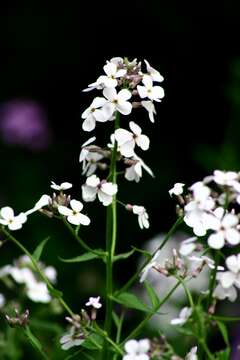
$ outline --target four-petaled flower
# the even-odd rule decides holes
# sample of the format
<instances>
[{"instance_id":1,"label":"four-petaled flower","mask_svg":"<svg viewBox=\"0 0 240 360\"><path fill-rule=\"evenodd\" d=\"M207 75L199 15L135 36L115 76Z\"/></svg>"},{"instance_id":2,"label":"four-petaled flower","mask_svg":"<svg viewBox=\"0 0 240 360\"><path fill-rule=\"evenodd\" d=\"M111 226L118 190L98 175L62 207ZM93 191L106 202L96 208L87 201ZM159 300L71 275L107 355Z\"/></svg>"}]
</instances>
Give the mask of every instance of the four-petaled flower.
<instances>
[{"instance_id":1,"label":"four-petaled flower","mask_svg":"<svg viewBox=\"0 0 240 360\"><path fill-rule=\"evenodd\" d=\"M135 154L133 158L130 160L128 161L133 164L125 169L125 178L130 181L134 181L139 182L141 177L142 177L142 167L145 171L149 172L147 173L153 177L154 177L154 175L151 169L146 165L142 159Z\"/></svg>"},{"instance_id":2,"label":"four-petaled flower","mask_svg":"<svg viewBox=\"0 0 240 360\"><path fill-rule=\"evenodd\" d=\"M100 302L100 296L96 297L90 297L88 302L84 305L89 306L91 306L96 309L98 309L102 307L102 304Z\"/></svg>"},{"instance_id":3,"label":"four-petaled flower","mask_svg":"<svg viewBox=\"0 0 240 360\"><path fill-rule=\"evenodd\" d=\"M90 220L89 217L81 213L81 211L83 208L83 204L79 201L73 199L73 200L70 201L70 205L72 209L69 208L65 206L60 205L58 208L59 213L67 217L68 222L69 222L74 225L88 225L90 224Z\"/></svg>"},{"instance_id":4,"label":"four-petaled flower","mask_svg":"<svg viewBox=\"0 0 240 360\"><path fill-rule=\"evenodd\" d=\"M16 230L21 229L23 224L27 221L27 217L26 214L22 213L18 214L20 215L15 216L14 213L13 209L11 207L5 206L7 207L3 207L0 211L0 224L5 225L3 226L8 226L9 230Z\"/></svg>"},{"instance_id":5,"label":"four-petaled flower","mask_svg":"<svg viewBox=\"0 0 240 360\"><path fill-rule=\"evenodd\" d=\"M63 350L67 350L71 348L72 347L81 345L84 341L85 339L82 333L77 331L77 330L74 326L72 327L71 327L70 331L60 338L61 347Z\"/></svg>"},{"instance_id":6,"label":"four-petaled flower","mask_svg":"<svg viewBox=\"0 0 240 360\"><path fill-rule=\"evenodd\" d=\"M170 196L174 195L173 194L177 196L182 194L183 192L183 187L186 185L183 183L175 183L173 187L174 188L172 188L168 191Z\"/></svg>"},{"instance_id":7,"label":"four-petaled flower","mask_svg":"<svg viewBox=\"0 0 240 360\"><path fill-rule=\"evenodd\" d=\"M129 124L129 126L132 131L132 132L129 131L121 128L117 129L114 134L119 147L119 150L122 155L126 157L131 157L135 155L134 150L136 144L144 151L148 150L150 142L148 137L147 136L142 134L142 130L137 124L132 121Z\"/></svg>"},{"instance_id":8,"label":"four-petaled flower","mask_svg":"<svg viewBox=\"0 0 240 360\"><path fill-rule=\"evenodd\" d=\"M80 164L82 161L82 174L88 176L92 175L96 170L97 168L97 164L102 158L103 160L103 155L96 152L90 151L95 148L97 147L89 144L92 144L96 139L96 137L91 137L90 139L85 142L82 146L82 149L80 153L79 160Z\"/></svg>"},{"instance_id":9,"label":"four-petaled flower","mask_svg":"<svg viewBox=\"0 0 240 360\"><path fill-rule=\"evenodd\" d=\"M125 343L124 348L127 354L123 356L123 359L121 360L149 360L150 358L150 356L148 354L148 353L150 349L150 341L147 339L143 339L138 341L134 339L130 339L132 340L129 340Z\"/></svg>"},{"instance_id":10,"label":"four-petaled flower","mask_svg":"<svg viewBox=\"0 0 240 360\"><path fill-rule=\"evenodd\" d=\"M91 176L87 178L86 182L82 187L82 194L83 200L87 202L91 202L95 200L98 195L99 202L100 201L105 206L107 206L111 204L113 200L113 196L116 194L118 189L117 184L113 184L112 182L108 182L104 180L101 181L96 175L91 175Z\"/></svg>"},{"instance_id":11,"label":"four-petaled flower","mask_svg":"<svg viewBox=\"0 0 240 360\"><path fill-rule=\"evenodd\" d=\"M109 116L108 112L105 106L104 106L107 102L106 98L100 97L96 97L93 101L91 105L82 113L82 119L84 119L82 126L83 130L86 131L90 132L94 129L96 125L96 121L101 122L106 122L111 116L112 115Z\"/></svg>"},{"instance_id":12,"label":"four-petaled flower","mask_svg":"<svg viewBox=\"0 0 240 360\"><path fill-rule=\"evenodd\" d=\"M144 85L145 86L139 85L138 84L137 89L140 97L143 98L148 98L153 101L161 102L161 100L164 96L164 91L162 87L160 86L153 86L153 81L150 75L144 75L142 81L142 82Z\"/></svg>"},{"instance_id":13,"label":"four-petaled flower","mask_svg":"<svg viewBox=\"0 0 240 360\"><path fill-rule=\"evenodd\" d=\"M115 88L105 88L103 91L103 95L105 96L108 101L106 105L106 109L108 110L108 118L110 118L115 111L119 111L120 113L124 115L128 115L131 113L132 109L132 104L128 101L131 97L132 96L130 91L126 89L123 89L119 91L119 93L118 94Z\"/></svg>"},{"instance_id":14,"label":"four-petaled flower","mask_svg":"<svg viewBox=\"0 0 240 360\"><path fill-rule=\"evenodd\" d=\"M102 75L97 79L96 83L97 85L102 84L107 88L115 88L118 84L118 83L117 79L124 76L126 74L127 70L125 69L118 69L117 64L116 64L113 62L107 62L107 63L103 68L106 75Z\"/></svg>"}]
</instances>

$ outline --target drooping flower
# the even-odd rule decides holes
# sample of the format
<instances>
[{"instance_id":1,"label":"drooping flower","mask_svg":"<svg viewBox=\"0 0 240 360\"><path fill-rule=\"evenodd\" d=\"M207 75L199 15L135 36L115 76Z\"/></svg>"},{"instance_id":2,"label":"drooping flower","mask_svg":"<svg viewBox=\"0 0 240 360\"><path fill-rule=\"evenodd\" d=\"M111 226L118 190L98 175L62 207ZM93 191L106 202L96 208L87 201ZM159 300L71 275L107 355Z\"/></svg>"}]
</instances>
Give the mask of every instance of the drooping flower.
<instances>
[{"instance_id":1,"label":"drooping flower","mask_svg":"<svg viewBox=\"0 0 240 360\"><path fill-rule=\"evenodd\" d=\"M158 250L152 258L150 262L145 266L141 272L140 283L144 282L146 279L150 271L153 267L157 266L158 262L159 261L157 261L160 255L160 251L159 252Z\"/></svg>"},{"instance_id":2,"label":"drooping flower","mask_svg":"<svg viewBox=\"0 0 240 360\"><path fill-rule=\"evenodd\" d=\"M130 181L134 181L139 182L141 177L142 177L142 167L145 171L149 172L147 173L153 177L154 177L152 170L146 165L142 159L135 154L134 157L128 162L132 165L128 167L127 167L125 171L125 178Z\"/></svg>"},{"instance_id":3,"label":"drooping flower","mask_svg":"<svg viewBox=\"0 0 240 360\"><path fill-rule=\"evenodd\" d=\"M240 243L240 234L236 227L237 227L239 221L237 216L229 213L224 214L225 212L224 208L220 207L214 210L213 215L208 216L207 220L208 228L215 231L215 233L210 235L208 239L208 243L211 248L217 249L221 249L224 245L225 241L231 245L236 245Z\"/></svg>"},{"instance_id":4,"label":"drooping flower","mask_svg":"<svg viewBox=\"0 0 240 360\"><path fill-rule=\"evenodd\" d=\"M183 187L186 185L183 183L175 183L173 187L174 188L172 188L168 191L170 196L174 195L173 194L177 196L182 194L184 190L183 191Z\"/></svg>"},{"instance_id":5,"label":"drooping flower","mask_svg":"<svg viewBox=\"0 0 240 360\"><path fill-rule=\"evenodd\" d=\"M229 288L224 288L219 282L218 284L214 290L213 295L216 298L220 300L223 300L228 299L232 302L234 302L237 298L237 291L235 287L233 286L227 287Z\"/></svg>"},{"instance_id":6,"label":"drooping flower","mask_svg":"<svg viewBox=\"0 0 240 360\"><path fill-rule=\"evenodd\" d=\"M27 221L27 217L26 214L22 213L16 216L15 217L14 212L12 208L7 206L8 207L3 207L0 211L0 224L5 225L3 226L8 226L9 230L13 230L12 231L16 230L21 229L23 224Z\"/></svg>"},{"instance_id":7,"label":"drooping flower","mask_svg":"<svg viewBox=\"0 0 240 360\"><path fill-rule=\"evenodd\" d=\"M74 199L70 201L70 205L72 209L67 208L69 207L59 205L58 208L59 213L67 217L67 221L74 225L88 225L90 224L90 220L89 217L81 213L82 208L83 210L83 204L79 201Z\"/></svg>"},{"instance_id":8,"label":"drooping flower","mask_svg":"<svg viewBox=\"0 0 240 360\"><path fill-rule=\"evenodd\" d=\"M59 185L58 186L55 182L51 181L51 188L57 191L64 191L69 189L72 188L72 184L68 182L64 182Z\"/></svg>"},{"instance_id":9,"label":"drooping flower","mask_svg":"<svg viewBox=\"0 0 240 360\"><path fill-rule=\"evenodd\" d=\"M96 137L91 137L90 139L85 142L82 146L82 149L80 153L79 160L80 164L82 161L82 170L83 170L82 174L88 176L92 175L96 170L97 168L97 164L102 158L103 160L103 155L97 152L94 152L90 150L96 148L96 146L95 145L91 145L96 139Z\"/></svg>"},{"instance_id":10,"label":"drooping flower","mask_svg":"<svg viewBox=\"0 0 240 360\"><path fill-rule=\"evenodd\" d=\"M144 85L145 86L139 85L138 84L137 89L140 97L143 98L148 98L153 101L161 102L161 100L164 96L164 91L162 87L153 85L153 81L150 75L144 75L142 81L142 82Z\"/></svg>"},{"instance_id":11,"label":"drooping flower","mask_svg":"<svg viewBox=\"0 0 240 360\"><path fill-rule=\"evenodd\" d=\"M106 108L108 112L109 118L112 116L115 111L119 111L120 113L124 115L128 115L131 113L132 109L132 104L128 101L131 97L132 96L130 91L126 89L122 89L117 93L116 89L114 88L104 88L103 93L103 94L106 98L108 101L106 105Z\"/></svg>"},{"instance_id":12,"label":"drooping flower","mask_svg":"<svg viewBox=\"0 0 240 360\"><path fill-rule=\"evenodd\" d=\"M45 195L42 195L40 199L36 202L33 208L25 212L26 217L27 216L41 209L46 206L50 205L51 201L51 197L49 195L43 194Z\"/></svg>"},{"instance_id":13,"label":"drooping flower","mask_svg":"<svg viewBox=\"0 0 240 360\"><path fill-rule=\"evenodd\" d=\"M162 75L157 70L150 66L149 62L146 60L144 60L144 61L146 65L148 75L153 79L151 80L158 82L162 82L164 79Z\"/></svg>"},{"instance_id":14,"label":"drooping flower","mask_svg":"<svg viewBox=\"0 0 240 360\"><path fill-rule=\"evenodd\" d=\"M74 326L70 328L70 331L60 338L60 341L61 347L63 350L67 350L71 348L72 347L81 345L84 342L85 338L84 338L82 333L80 332L74 327Z\"/></svg>"},{"instance_id":15,"label":"drooping flower","mask_svg":"<svg viewBox=\"0 0 240 360\"><path fill-rule=\"evenodd\" d=\"M156 110L154 105L152 101L148 100L150 101L141 101L142 106L148 111L150 121L153 123L155 122L154 117L155 114L156 116Z\"/></svg>"},{"instance_id":16,"label":"drooping flower","mask_svg":"<svg viewBox=\"0 0 240 360\"><path fill-rule=\"evenodd\" d=\"M136 144L144 151L148 150L150 142L149 138L145 135L142 134L142 130L137 124L132 121L129 124L129 126L132 131L132 132L129 131L121 128L117 129L114 134L119 147L119 150L123 156L127 157L131 157L135 155L134 150Z\"/></svg>"},{"instance_id":17,"label":"drooping flower","mask_svg":"<svg viewBox=\"0 0 240 360\"><path fill-rule=\"evenodd\" d=\"M149 222L149 216L144 206L133 205L132 208L133 213L137 215L138 215L138 222L141 229L145 229L144 228L148 229L150 225Z\"/></svg>"},{"instance_id":18,"label":"drooping flower","mask_svg":"<svg viewBox=\"0 0 240 360\"><path fill-rule=\"evenodd\" d=\"M147 339L143 339L138 341L134 339L130 339L132 340L129 340L125 343L124 348L127 354L125 355L124 355L122 360L150 360L150 355L149 357L148 353L150 349L150 341Z\"/></svg>"},{"instance_id":19,"label":"drooping flower","mask_svg":"<svg viewBox=\"0 0 240 360\"><path fill-rule=\"evenodd\" d=\"M105 122L110 118L112 114L109 114L106 107L104 106L107 102L106 98L100 97L96 97L88 108L83 112L81 116L84 120L82 125L82 129L85 131L89 132L95 129L96 123L96 121L101 122Z\"/></svg>"},{"instance_id":20,"label":"drooping flower","mask_svg":"<svg viewBox=\"0 0 240 360\"><path fill-rule=\"evenodd\" d=\"M87 178L86 182L82 187L82 194L83 200L87 202L91 202L95 200L98 195L99 202L100 201L105 206L107 206L111 204L113 200L113 196L116 194L118 189L117 184L113 184L113 183L102 180L102 181L94 174Z\"/></svg>"},{"instance_id":21,"label":"drooping flower","mask_svg":"<svg viewBox=\"0 0 240 360\"><path fill-rule=\"evenodd\" d=\"M100 302L100 296L96 297L90 297L88 302L84 305L89 306L91 306L96 309L98 309L102 307L102 304Z\"/></svg>"},{"instance_id":22,"label":"drooping flower","mask_svg":"<svg viewBox=\"0 0 240 360\"><path fill-rule=\"evenodd\" d=\"M180 312L179 314L179 318L172 319L171 322L172 325L182 325L186 323L190 317L192 313L192 309L188 307L184 307Z\"/></svg>"}]
</instances>

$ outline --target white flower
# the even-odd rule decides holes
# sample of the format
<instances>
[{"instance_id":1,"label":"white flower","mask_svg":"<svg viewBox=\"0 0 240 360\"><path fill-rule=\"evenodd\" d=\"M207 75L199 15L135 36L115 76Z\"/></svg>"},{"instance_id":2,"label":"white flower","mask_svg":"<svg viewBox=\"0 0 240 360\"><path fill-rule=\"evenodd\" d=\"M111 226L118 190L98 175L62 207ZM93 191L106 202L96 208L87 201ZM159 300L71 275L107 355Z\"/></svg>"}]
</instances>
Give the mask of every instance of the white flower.
<instances>
[{"instance_id":1,"label":"white flower","mask_svg":"<svg viewBox=\"0 0 240 360\"><path fill-rule=\"evenodd\" d=\"M230 171L224 172L226 171L215 170L214 172L213 179L217 184L222 185L227 185L231 186L233 181L238 179L238 175L236 172Z\"/></svg>"},{"instance_id":2,"label":"white flower","mask_svg":"<svg viewBox=\"0 0 240 360\"><path fill-rule=\"evenodd\" d=\"M152 79L154 81L158 82L162 82L164 79L162 75L157 70L150 66L149 62L146 60L144 60L144 61L146 65L148 74Z\"/></svg>"},{"instance_id":3,"label":"white flower","mask_svg":"<svg viewBox=\"0 0 240 360\"><path fill-rule=\"evenodd\" d=\"M183 191L183 187L186 185L182 183L175 183L173 187L174 188L172 188L168 191L170 196L174 195L173 194L177 196L182 194L184 190Z\"/></svg>"},{"instance_id":4,"label":"white flower","mask_svg":"<svg viewBox=\"0 0 240 360\"><path fill-rule=\"evenodd\" d=\"M21 229L23 224L27 221L27 216L23 213L18 214L20 215L14 216L14 212L12 208L8 207L3 207L0 211L0 224L5 225L3 226L8 226L9 230L16 230Z\"/></svg>"},{"instance_id":5,"label":"white flower","mask_svg":"<svg viewBox=\"0 0 240 360\"><path fill-rule=\"evenodd\" d=\"M228 288L234 285L240 288L240 254L236 255L233 255L229 256L226 260L226 265L229 270L230 271L220 272L222 273L217 273L217 278L220 282L223 287L224 288Z\"/></svg>"},{"instance_id":6,"label":"white flower","mask_svg":"<svg viewBox=\"0 0 240 360\"><path fill-rule=\"evenodd\" d=\"M189 260L194 263L196 263L199 265L197 266L202 266L202 264L206 264L210 269L214 269L215 267L215 263L213 259L209 258L209 257L204 255L200 256L196 256L192 255L194 256L189 256L188 259ZM224 267L220 266L217 266L217 270L220 271L224 270Z\"/></svg>"},{"instance_id":7,"label":"white flower","mask_svg":"<svg viewBox=\"0 0 240 360\"><path fill-rule=\"evenodd\" d=\"M48 291L46 284L42 282L35 281L29 286L27 286L27 290L26 291L27 295L32 301L36 302L47 303L51 301L51 297Z\"/></svg>"},{"instance_id":8,"label":"white flower","mask_svg":"<svg viewBox=\"0 0 240 360\"><path fill-rule=\"evenodd\" d=\"M152 123L154 123L155 119L154 121L154 115L156 115L156 110L154 105L152 101L148 100L150 101L141 101L142 106L147 110L149 114L149 118Z\"/></svg>"},{"instance_id":9,"label":"white flower","mask_svg":"<svg viewBox=\"0 0 240 360\"><path fill-rule=\"evenodd\" d=\"M82 194L83 200L87 202L91 202L95 200L98 195L99 202L100 201L105 206L107 206L112 203L113 199L113 197L117 192L118 189L117 184L114 184L110 182L106 182L105 180L101 181L100 180L96 175L91 175L91 176L87 178L86 182L82 187Z\"/></svg>"},{"instance_id":10,"label":"white flower","mask_svg":"<svg viewBox=\"0 0 240 360\"><path fill-rule=\"evenodd\" d=\"M213 213L213 215L208 216L207 221L209 229L215 230L215 233L210 235L208 239L208 243L211 248L217 249L221 249L224 245L226 240L230 245L236 245L240 243L240 234L236 227L238 224L238 216L228 213L224 215L225 209L219 206Z\"/></svg>"},{"instance_id":11,"label":"white flower","mask_svg":"<svg viewBox=\"0 0 240 360\"><path fill-rule=\"evenodd\" d=\"M77 333L75 327L71 327L70 331L66 334L60 338L61 347L63 350L67 350L71 348L72 347L81 345L84 341L83 335L81 333Z\"/></svg>"},{"instance_id":12,"label":"white flower","mask_svg":"<svg viewBox=\"0 0 240 360\"><path fill-rule=\"evenodd\" d=\"M138 215L138 222L141 229L145 228L148 229L149 227L149 216L145 208L142 206L133 205L132 209L134 214Z\"/></svg>"},{"instance_id":13,"label":"white flower","mask_svg":"<svg viewBox=\"0 0 240 360\"><path fill-rule=\"evenodd\" d=\"M197 245L196 243L197 237L191 237L191 238L184 240L181 244L179 249L179 253L183 256L188 256L196 249Z\"/></svg>"},{"instance_id":14,"label":"white flower","mask_svg":"<svg viewBox=\"0 0 240 360\"><path fill-rule=\"evenodd\" d=\"M129 124L129 126L132 131L132 132L126 130L121 128L117 129L114 134L119 147L119 150L123 156L127 157L131 157L135 155L134 150L136 144L144 151L148 150L150 142L149 138L145 135L142 134L142 130L141 129L137 124L132 121Z\"/></svg>"},{"instance_id":15,"label":"white flower","mask_svg":"<svg viewBox=\"0 0 240 360\"><path fill-rule=\"evenodd\" d=\"M126 168L125 173L125 178L130 181L134 181L139 182L141 177L142 177L142 168L148 172L148 174L154 177L152 170L146 165L142 159L135 154L132 160L133 160L134 163L130 166Z\"/></svg>"},{"instance_id":16,"label":"white flower","mask_svg":"<svg viewBox=\"0 0 240 360\"><path fill-rule=\"evenodd\" d=\"M187 355L186 354L185 360L198 360L197 351L197 346L193 347Z\"/></svg>"},{"instance_id":17,"label":"white flower","mask_svg":"<svg viewBox=\"0 0 240 360\"><path fill-rule=\"evenodd\" d=\"M145 281L148 275L150 270L154 267L157 266L158 262L159 261L157 261L160 255L160 251L157 251L156 253L151 260L143 269L141 273L140 282L141 283Z\"/></svg>"},{"instance_id":18,"label":"white flower","mask_svg":"<svg viewBox=\"0 0 240 360\"><path fill-rule=\"evenodd\" d=\"M41 197L36 203L33 208L25 212L26 217L27 216L41 209L46 206L48 206L51 202L51 197L48 195L45 194L41 196Z\"/></svg>"},{"instance_id":19,"label":"white flower","mask_svg":"<svg viewBox=\"0 0 240 360\"><path fill-rule=\"evenodd\" d=\"M92 175L96 170L97 168L97 162L103 159L103 155L99 154L100 153L89 151L92 149L96 147L96 146L90 144L96 140L96 137L91 137L90 139L85 142L82 146L82 150L81 150L79 158L79 162L82 162L82 170L83 170L82 174L88 176Z\"/></svg>"},{"instance_id":20,"label":"white flower","mask_svg":"<svg viewBox=\"0 0 240 360\"><path fill-rule=\"evenodd\" d=\"M6 302L6 300L3 294L0 293L0 308L3 308Z\"/></svg>"},{"instance_id":21,"label":"white flower","mask_svg":"<svg viewBox=\"0 0 240 360\"><path fill-rule=\"evenodd\" d=\"M162 87L158 86L153 86L153 82L151 77L147 75L144 75L143 78L142 83L143 81L144 86L140 85L137 86L137 89L140 97L143 98L148 98L153 101L161 102L161 100L164 96L164 91Z\"/></svg>"},{"instance_id":22,"label":"white flower","mask_svg":"<svg viewBox=\"0 0 240 360\"><path fill-rule=\"evenodd\" d=\"M103 68L106 75L103 75L98 78L96 82L96 86L97 85L103 84L105 88L115 88L118 84L118 83L117 79L124 76L126 74L127 70L125 69L118 69L117 64L116 64L112 61L108 62Z\"/></svg>"},{"instance_id":23,"label":"white flower","mask_svg":"<svg viewBox=\"0 0 240 360\"><path fill-rule=\"evenodd\" d=\"M228 299L232 302L234 302L236 300L237 296L237 291L235 287L233 286L231 286L227 288L225 288L219 283L216 287L213 293L213 296L220 300Z\"/></svg>"},{"instance_id":24,"label":"white flower","mask_svg":"<svg viewBox=\"0 0 240 360\"><path fill-rule=\"evenodd\" d=\"M110 117L105 106L104 108L104 106L107 102L105 98L101 97L96 97L88 108L83 112L81 116L84 120L84 121L82 125L82 129L89 132L93 130L94 129L96 125L96 121L102 122L106 122L109 118Z\"/></svg>"},{"instance_id":25,"label":"white flower","mask_svg":"<svg viewBox=\"0 0 240 360\"><path fill-rule=\"evenodd\" d=\"M46 276L51 282L52 283L56 283L57 274L56 269L52 266L48 266L44 269L44 273Z\"/></svg>"},{"instance_id":26,"label":"white flower","mask_svg":"<svg viewBox=\"0 0 240 360\"><path fill-rule=\"evenodd\" d=\"M123 356L123 359L121 360L149 360L150 358L148 354L147 353L149 352L150 348L150 341L147 339L143 339L138 341L134 339L130 340L129 340L125 343L124 348L127 354Z\"/></svg>"},{"instance_id":27,"label":"white flower","mask_svg":"<svg viewBox=\"0 0 240 360\"><path fill-rule=\"evenodd\" d=\"M88 302L84 305L89 306L91 306L95 308L96 309L98 309L102 307L102 304L100 302L100 296L96 297L90 297Z\"/></svg>"},{"instance_id":28,"label":"white flower","mask_svg":"<svg viewBox=\"0 0 240 360\"><path fill-rule=\"evenodd\" d=\"M103 95L105 96L108 101L106 108L107 109L109 118L110 118L115 111L119 111L120 113L124 115L128 115L131 113L132 109L132 104L128 101L131 97L131 93L129 90L125 89L120 90L118 94L115 88L105 88L103 91Z\"/></svg>"},{"instance_id":29,"label":"white flower","mask_svg":"<svg viewBox=\"0 0 240 360\"><path fill-rule=\"evenodd\" d=\"M55 182L51 181L51 188L57 191L62 191L67 190L71 188L72 188L72 184L68 182L64 182L59 185L58 186Z\"/></svg>"},{"instance_id":30,"label":"white flower","mask_svg":"<svg viewBox=\"0 0 240 360\"><path fill-rule=\"evenodd\" d=\"M185 307L180 311L179 318L172 319L171 322L172 325L181 325L185 324L188 320L192 313L192 309L188 307Z\"/></svg>"},{"instance_id":31,"label":"white flower","mask_svg":"<svg viewBox=\"0 0 240 360\"><path fill-rule=\"evenodd\" d=\"M207 220L208 212L214 208L215 204L214 200L210 195L211 191L208 187L201 182L196 182L198 183L193 184L190 189L193 193L193 199L184 207L185 213L184 220L187 225L193 228L194 234L198 236L204 236L208 228Z\"/></svg>"},{"instance_id":32,"label":"white flower","mask_svg":"<svg viewBox=\"0 0 240 360\"><path fill-rule=\"evenodd\" d=\"M90 224L90 220L89 217L81 213L81 211L83 208L83 204L79 201L75 200L71 200L70 203L71 209L65 206L58 206L58 209L59 213L67 217L68 222L69 222L74 225L88 225Z\"/></svg>"}]
</instances>

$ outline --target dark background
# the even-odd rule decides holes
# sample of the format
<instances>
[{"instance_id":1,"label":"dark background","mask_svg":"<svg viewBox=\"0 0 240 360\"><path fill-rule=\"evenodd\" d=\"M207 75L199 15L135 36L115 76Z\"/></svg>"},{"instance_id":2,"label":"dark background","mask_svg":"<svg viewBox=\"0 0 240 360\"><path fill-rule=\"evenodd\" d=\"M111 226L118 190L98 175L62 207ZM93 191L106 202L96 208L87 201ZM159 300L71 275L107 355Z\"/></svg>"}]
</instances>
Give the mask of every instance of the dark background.
<instances>
[{"instance_id":1,"label":"dark background","mask_svg":"<svg viewBox=\"0 0 240 360\"><path fill-rule=\"evenodd\" d=\"M81 130L81 114L93 99L93 93L82 93L82 89L102 74L102 68L106 60L116 56L148 60L152 66L160 70L165 79L163 85L166 94L163 102L157 105L156 124L151 124L145 112L133 113L130 118L139 122L147 135L151 136L151 148L144 158L157 177L153 180L146 173L139 184L123 182L120 193L123 201L145 205L150 212L151 226L149 231L139 232L136 219L121 210L119 251L129 250L131 244L141 247L143 242L159 232L167 231L175 219L174 202L169 199L168 191L176 181L191 184L217 168L239 170L240 164L239 142L240 116L240 83L239 2L226 0L218 3L211 2L149 1L101 1L39 2L35 1L13 2L0 6L0 70L0 127L6 105L24 102L37 104L45 115L47 126L48 143L38 149L34 147L35 138L26 145L14 143L14 130L11 143L0 133L1 174L0 183L0 206L10 205L18 212L28 209L44 193L50 193L49 186L51 179L57 182L68 181L75 183L73 194L80 199L80 191L83 180L78 160L81 144L90 137ZM98 271L101 265L66 265L63 272L57 256L68 257L74 256L79 249L68 233L64 233L62 225L33 215L28 224L17 235L30 250L50 232L51 238L44 256L45 261L56 266L59 272L59 286L66 290L66 297L76 308L80 306L80 300L93 292L103 293L104 274ZM105 219L102 207L91 204L85 207L94 224L89 230L84 229L83 234L91 246L104 247L104 231ZM10 243L2 248L2 265L19 254ZM98 144L108 139L106 123L97 129ZM128 272L118 271L118 283L129 277L130 266Z\"/></svg>"}]
</instances>

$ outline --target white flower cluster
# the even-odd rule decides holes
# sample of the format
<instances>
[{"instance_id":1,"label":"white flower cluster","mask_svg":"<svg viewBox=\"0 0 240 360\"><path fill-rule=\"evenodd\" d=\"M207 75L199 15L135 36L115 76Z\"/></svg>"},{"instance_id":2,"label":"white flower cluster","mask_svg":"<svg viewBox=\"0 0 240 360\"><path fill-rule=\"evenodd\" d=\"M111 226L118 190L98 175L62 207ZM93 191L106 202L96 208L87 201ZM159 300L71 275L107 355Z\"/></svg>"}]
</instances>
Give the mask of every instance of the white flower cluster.
<instances>
[{"instance_id":1,"label":"white flower cluster","mask_svg":"<svg viewBox=\"0 0 240 360\"><path fill-rule=\"evenodd\" d=\"M21 285L25 286L25 289L27 297L34 302L47 303L51 301L51 296L48 291L46 284L39 279L34 271L31 266L31 261L28 257L24 255L15 261L13 265L6 265L0 269L0 278L10 277L17 283ZM46 266L41 262L37 263L41 268L43 272L48 279L51 283L55 283L57 274L55 268L51 266Z\"/></svg>"},{"instance_id":2,"label":"white flower cluster","mask_svg":"<svg viewBox=\"0 0 240 360\"><path fill-rule=\"evenodd\" d=\"M123 356L122 360L149 360L150 358L150 356L148 355L150 348L150 341L147 339L143 339L138 341L134 339L130 339L132 340L129 340L125 343L124 348L126 353L127 354Z\"/></svg>"},{"instance_id":3,"label":"white flower cluster","mask_svg":"<svg viewBox=\"0 0 240 360\"><path fill-rule=\"evenodd\" d=\"M164 91L162 87L154 84L164 81L162 75L145 60L144 70L142 64L135 59L130 62L125 58L116 57L108 61L103 68L105 74L100 76L95 82L91 84L83 91L100 90L103 96L99 96L95 97L91 104L82 114L83 123L82 126L83 130L89 132L95 129L97 122L117 121L117 112L125 116L130 114L134 108L142 107L148 111L151 122L154 122L154 116L156 113L154 102L160 102L164 95ZM87 176L86 182L82 187L82 197L85 202L93 202L97 197L103 205L107 206L111 204L118 190L117 184L112 182L107 179L100 179L95 173L97 169L105 170L110 167L108 163L113 151L117 150L116 160L122 160L125 166L124 177L129 181L139 182L142 177L143 170L154 176L152 171L145 163L134 151L137 147L144 151L148 150L150 145L150 140L142 131L139 125L130 120L128 130L117 125L114 132L110 137L110 143L106 148L102 148L94 144L97 137L93 136L82 145L79 160L82 165L82 173ZM129 210L138 215L138 221L141 228L148 228L149 224L148 215L144 207L136 205L125 207Z\"/></svg>"},{"instance_id":4,"label":"white flower cluster","mask_svg":"<svg viewBox=\"0 0 240 360\"><path fill-rule=\"evenodd\" d=\"M185 204L183 208L184 214L184 222L193 229L194 234L199 237L207 235L207 241L209 246L214 249L220 249L227 245L234 246L240 244L239 219L240 189L240 173L229 171L227 172L216 170L212 176L208 176L201 181L194 183L190 188L190 194L184 197L183 192L183 188L184 184L180 183L175 184L173 188L169 192L171 196L174 195L181 197L181 202Z\"/></svg>"}]
</instances>

